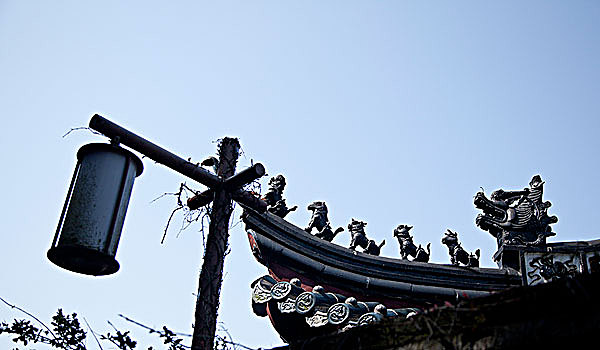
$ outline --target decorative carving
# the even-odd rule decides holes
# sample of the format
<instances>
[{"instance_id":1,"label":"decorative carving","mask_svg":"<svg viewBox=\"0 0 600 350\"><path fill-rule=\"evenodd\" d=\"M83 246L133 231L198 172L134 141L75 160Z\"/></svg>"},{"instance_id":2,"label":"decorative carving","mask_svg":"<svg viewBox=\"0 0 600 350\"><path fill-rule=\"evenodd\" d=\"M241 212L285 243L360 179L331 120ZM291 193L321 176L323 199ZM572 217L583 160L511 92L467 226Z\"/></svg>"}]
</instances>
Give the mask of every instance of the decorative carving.
<instances>
[{"instance_id":1,"label":"decorative carving","mask_svg":"<svg viewBox=\"0 0 600 350\"><path fill-rule=\"evenodd\" d=\"M499 247L505 244L534 246L545 245L547 237L555 235L550 226L558 221L557 216L548 216L547 211L552 204L548 201L542 201L544 183L539 175L535 175L529 183L530 187L520 191L505 191L501 189L492 192L489 200L482 191L477 193L474 200L475 207L484 211L477 216L476 221L477 226L493 235L497 239Z\"/></svg>"},{"instance_id":2,"label":"decorative carving","mask_svg":"<svg viewBox=\"0 0 600 350\"><path fill-rule=\"evenodd\" d=\"M328 324L328 317L327 313L320 311L316 311L314 315L309 317L306 317L306 323L311 327L319 327L324 326Z\"/></svg>"},{"instance_id":3,"label":"decorative carving","mask_svg":"<svg viewBox=\"0 0 600 350\"><path fill-rule=\"evenodd\" d=\"M279 282L272 287L271 291L271 295L273 299L277 300L281 300L285 298L290 292L292 288L291 284L289 282L281 281L283 282Z\"/></svg>"},{"instance_id":4,"label":"decorative carving","mask_svg":"<svg viewBox=\"0 0 600 350\"><path fill-rule=\"evenodd\" d=\"M361 326L369 324L373 324L378 322L383 318L374 312L370 312L372 313L367 313L363 315L358 319L357 323L360 327Z\"/></svg>"},{"instance_id":5,"label":"decorative carving","mask_svg":"<svg viewBox=\"0 0 600 350\"><path fill-rule=\"evenodd\" d=\"M551 281L556 279L575 275L578 271L579 257L575 254L570 255L546 253L540 256L533 257L529 256L527 258L529 267L533 268L528 270L527 274L528 278L528 284L531 285Z\"/></svg>"},{"instance_id":6,"label":"decorative carving","mask_svg":"<svg viewBox=\"0 0 600 350\"><path fill-rule=\"evenodd\" d=\"M350 249L355 250L359 246L365 248L368 244L368 240L365 233L364 228L368 223L360 221L353 218L350 224L348 224L348 229L351 234L351 238Z\"/></svg>"},{"instance_id":7,"label":"decorative carving","mask_svg":"<svg viewBox=\"0 0 600 350\"><path fill-rule=\"evenodd\" d=\"M281 313L292 313L296 311L295 302L295 300L291 298L287 298L286 300L282 302L278 302L278 309L279 309Z\"/></svg>"},{"instance_id":8,"label":"decorative carving","mask_svg":"<svg viewBox=\"0 0 600 350\"><path fill-rule=\"evenodd\" d=\"M282 218L284 218L288 213L297 209L297 206L293 206L292 208L288 208L283 197L283 192L286 185L285 179L283 175L278 175L269 179L269 188L263 199L267 204L267 210L272 213Z\"/></svg>"},{"instance_id":9,"label":"decorative carving","mask_svg":"<svg viewBox=\"0 0 600 350\"><path fill-rule=\"evenodd\" d=\"M386 243L384 239L378 246L377 243L373 240L369 240L369 242L364 250L365 253L373 255L379 256L381 251L382 245L383 247Z\"/></svg>"},{"instance_id":10,"label":"decorative carving","mask_svg":"<svg viewBox=\"0 0 600 350\"><path fill-rule=\"evenodd\" d=\"M463 249L458 240L457 233L448 229L441 241L445 245L448 247L449 254L451 258L451 263L454 265L458 265L461 263L469 267L478 267L479 265L480 250L478 249L473 253L469 253Z\"/></svg>"},{"instance_id":11,"label":"decorative carving","mask_svg":"<svg viewBox=\"0 0 600 350\"><path fill-rule=\"evenodd\" d=\"M339 227L334 231L333 231L328 218L328 210L325 201L315 201L308 206L307 210L311 211L312 213L311 219L308 226L305 230L306 232L311 233L313 228L316 228L317 232L314 236L330 242L334 239L336 235L344 230L343 227Z\"/></svg>"},{"instance_id":12,"label":"decorative carving","mask_svg":"<svg viewBox=\"0 0 600 350\"><path fill-rule=\"evenodd\" d=\"M297 210L297 206L293 206L292 208L288 208L285 199L282 199L278 201L272 206L267 208L267 210L278 216L282 218L284 218L289 212Z\"/></svg>"},{"instance_id":13,"label":"decorative carving","mask_svg":"<svg viewBox=\"0 0 600 350\"><path fill-rule=\"evenodd\" d=\"M364 230L364 227L368 224L362 221L356 220L353 217L350 224L348 224L348 229L351 234L351 238L350 249L355 251L357 247L361 247L365 253L375 255L379 255L381 247L386 243L384 239L381 244L377 245L375 241L368 239Z\"/></svg>"},{"instance_id":14,"label":"decorative carving","mask_svg":"<svg viewBox=\"0 0 600 350\"><path fill-rule=\"evenodd\" d=\"M252 294L252 300L257 303L263 303L268 302L271 298L271 292L263 287L260 282L259 282L254 285L254 288Z\"/></svg>"},{"instance_id":15,"label":"decorative carving","mask_svg":"<svg viewBox=\"0 0 600 350\"><path fill-rule=\"evenodd\" d=\"M396 237L398 241L401 258L408 261L408 256L413 256L413 261L422 262L428 262L431 254L430 247L431 243L427 243L427 251L420 245L417 247L413 242L413 238L409 232L414 226L404 225L400 224L394 231L394 237Z\"/></svg>"},{"instance_id":16,"label":"decorative carving","mask_svg":"<svg viewBox=\"0 0 600 350\"><path fill-rule=\"evenodd\" d=\"M296 310L299 314L306 314L310 312L314 306L315 304L316 299L312 292L305 292L301 294L296 298L295 306Z\"/></svg>"},{"instance_id":17,"label":"decorative carving","mask_svg":"<svg viewBox=\"0 0 600 350\"><path fill-rule=\"evenodd\" d=\"M350 314L350 310L347 304L343 303L337 303L333 305L328 309L328 320L330 324L337 325L344 323L348 318Z\"/></svg>"}]
</instances>

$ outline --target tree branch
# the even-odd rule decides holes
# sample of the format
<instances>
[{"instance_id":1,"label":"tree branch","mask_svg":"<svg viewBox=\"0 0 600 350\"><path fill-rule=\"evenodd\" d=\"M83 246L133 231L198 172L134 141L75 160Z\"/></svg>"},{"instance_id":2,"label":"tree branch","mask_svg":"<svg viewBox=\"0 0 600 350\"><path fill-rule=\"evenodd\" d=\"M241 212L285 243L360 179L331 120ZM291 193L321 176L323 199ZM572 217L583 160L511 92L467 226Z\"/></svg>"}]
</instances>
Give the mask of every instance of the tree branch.
<instances>
[{"instance_id":1,"label":"tree branch","mask_svg":"<svg viewBox=\"0 0 600 350\"><path fill-rule=\"evenodd\" d=\"M0 296L0 301L1 301L10 307L19 311L27 315L32 318L44 327L52 336L56 341L57 337L56 336L49 327L35 316L21 308L15 305L9 303L1 297Z\"/></svg>"}]
</instances>

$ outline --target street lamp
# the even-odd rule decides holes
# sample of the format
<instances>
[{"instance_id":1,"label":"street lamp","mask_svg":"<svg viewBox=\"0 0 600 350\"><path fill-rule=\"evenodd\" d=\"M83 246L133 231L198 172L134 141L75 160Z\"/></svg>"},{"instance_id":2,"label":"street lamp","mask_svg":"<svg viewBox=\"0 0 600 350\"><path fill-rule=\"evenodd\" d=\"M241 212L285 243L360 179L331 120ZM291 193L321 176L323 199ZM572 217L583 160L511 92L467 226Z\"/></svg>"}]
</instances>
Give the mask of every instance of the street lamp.
<instances>
[{"instance_id":1,"label":"street lamp","mask_svg":"<svg viewBox=\"0 0 600 350\"><path fill-rule=\"evenodd\" d=\"M118 271L120 264L114 259L134 179L141 174L143 167L139 157L117 146L120 143L171 169L208 187L206 191L190 200L187 206L212 204L209 229L203 263L199 279L199 289L196 307L192 350L209 350L213 348L224 259L228 238L228 224L231 213L231 199L262 213L266 211L267 203L241 187L265 175L264 165L257 163L235 174L240 145L237 139L224 138L219 151L219 167L215 175L197 165L183 159L98 115L94 115L90 121L89 127L111 138L111 144L92 144L83 146L78 153L78 161L52 245L47 255L52 262L59 266L75 272L94 275L106 275Z\"/></svg>"}]
</instances>

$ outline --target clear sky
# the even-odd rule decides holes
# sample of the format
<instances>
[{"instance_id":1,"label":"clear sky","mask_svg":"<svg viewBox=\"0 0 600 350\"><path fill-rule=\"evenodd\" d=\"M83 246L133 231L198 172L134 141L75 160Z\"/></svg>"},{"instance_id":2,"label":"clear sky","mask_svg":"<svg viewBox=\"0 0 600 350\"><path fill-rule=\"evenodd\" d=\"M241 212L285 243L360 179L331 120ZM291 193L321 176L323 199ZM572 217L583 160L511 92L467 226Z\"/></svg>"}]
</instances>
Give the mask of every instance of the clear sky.
<instances>
[{"instance_id":1,"label":"clear sky","mask_svg":"<svg viewBox=\"0 0 600 350\"><path fill-rule=\"evenodd\" d=\"M85 126L96 112L184 157L199 161L216 151L215 140L227 136L239 137L244 151L240 168L260 160L270 175L284 174L289 182L285 194L288 204L301 207L287 219L303 228L309 221L308 203L325 199L333 226L346 226L352 217L368 222L367 234L378 241L387 239L381 255L399 257L392 231L400 223L411 224L416 243L432 242L432 261L448 264L447 249L439 242L446 227L457 231L466 250L482 249L482 266L491 267L496 240L475 226L474 194L483 186L487 194L496 189L522 189L536 173L545 180L545 199L554 203L548 212L559 217L551 241L600 239L595 221L600 190L597 184L600 118L600 4L596 1L225 1L219 2L197 1L4 1L0 1L0 150L2 194L0 213L3 225L0 244L0 296L47 321L58 308L84 316L97 332L111 331L106 319L128 330L146 346L159 341L118 318L119 312L151 326L191 332L203 241L197 224L177 235L182 216L176 216L164 244L160 244L164 226L176 202L172 196L150 203L164 192L176 192L182 180L201 191L203 187L162 166L144 159L145 169L134 188L117 257L122 269L115 275L93 278L68 272L51 264L46 258L72 174L77 149L88 142L103 142L107 139L81 130L62 137L71 128ZM231 253L227 256L220 319L236 341L252 347L271 347L281 343L268 320L252 315L249 284L267 271L252 258L242 224L231 230ZM23 316L0 304L0 321ZM349 245L348 233L338 235L335 243ZM8 349L10 341L2 336L0 346Z\"/></svg>"}]
</instances>

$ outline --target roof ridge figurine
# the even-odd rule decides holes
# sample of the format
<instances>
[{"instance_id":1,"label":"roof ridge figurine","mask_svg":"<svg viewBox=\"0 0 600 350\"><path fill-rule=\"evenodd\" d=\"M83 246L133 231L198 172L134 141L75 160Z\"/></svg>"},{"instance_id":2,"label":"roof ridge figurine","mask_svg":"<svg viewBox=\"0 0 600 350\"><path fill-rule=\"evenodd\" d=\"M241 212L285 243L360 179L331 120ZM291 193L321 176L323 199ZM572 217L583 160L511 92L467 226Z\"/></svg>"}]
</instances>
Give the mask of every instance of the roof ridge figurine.
<instances>
[{"instance_id":1,"label":"roof ridge figurine","mask_svg":"<svg viewBox=\"0 0 600 350\"><path fill-rule=\"evenodd\" d=\"M557 216L548 216L547 211L552 204L548 201L542 201L544 183L539 175L535 175L529 183L529 187L521 191L506 191L499 189L493 192L488 200L483 191L476 193L473 204L484 213L477 214L476 225L496 237L499 247L505 244L514 245L539 246L546 244L546 238L555 235L550 226L558 221Z\"/></svg>"},{"instance_id":2,"label":"roof ridge figurine","mask_svg":"<svg viewBox=\"0 0 600 350\"><path fill-rule=\"evenodd\" d=\"M469 253L463 248L458 240L457 233L448 229L441 241L445 245L448 247L449 254L451 258L452 265L458 265L461 263L469 267L479 267L480 249L476 249L474 253Z\"/></svg>"},{"instance_id":3,"label":"roof ridge figurine","mask_svg":"<svg viewBox=\"0 0 600 350\"><path fill-rule=\"evenodd\" d=\"M313 228L316 228L318 232L314 236L325 240L331 242L339 232L345 231L343 227L338 227L334 232L328 218L328 210L325 201L315 201L309 205L308 204L307 210L311 211L312 213L311 219L308 226L305 229L306 232L311 233Z\"/></svg>"},{"instance_id":4,"label":"roof ridge figurine","mask_svg":"<svg viewBox=\"0 0 600 350\"><path fill-rule=\"evenodd\" d=\"M369 240L366 235L364 228L368 223L352 218L350 223L347 228L351 234L351 241L349 249L354 250L359 247L363 248L363 252L368 254L375 255L379 255L381 247L385 244L385 240L378 246L374 240Z\"/></svg>"},{"instance_id":5,"label":"roof ridge figurine","mask_svg":"<svg viewBox=\"0 0 600 350\"><path fill-rule=\"evenodd\" d=\"M427 243L427 247L426 251L420 244L418 247L413 243L413 238L409 232L413 227L408 225L400 224L394 230L393 236L397 238L399 245L400 255L403 260L408 260L408 256L413 256L413 261L422 262L428 262L430 258L431 252L430 247L432 243Z\"/></svg>"},{"instance_id":6,"label":"roof ridge figurine","mask_svg":"<svg viewBox=\"0 0 600 350\"><path fill-rule=\"evenodd\" d=\"M283 199L283 192L286 185L286 181L284 175L278 174L280 175L275 176L270 179L268 184L269 186L268 190L263 199L267 204L267 210L272 213L282 218L284 218L288 213L297 209L297 206L295 206L288 208L286 204L285 199Z\"/></svg>"},{"instance_id":7,"label":"roof ridge figurine","mask_svg":"<svg viewBox=\"0 0 600 350\"><path fill-rule=\"evenodd\" d=\"M378 256L380 255L381 249L385 244L386 243L385 239L379 244L378 244L373 240L369 240L367 246L364 250L365 253Z\"/></svg>"}]
</instances>

